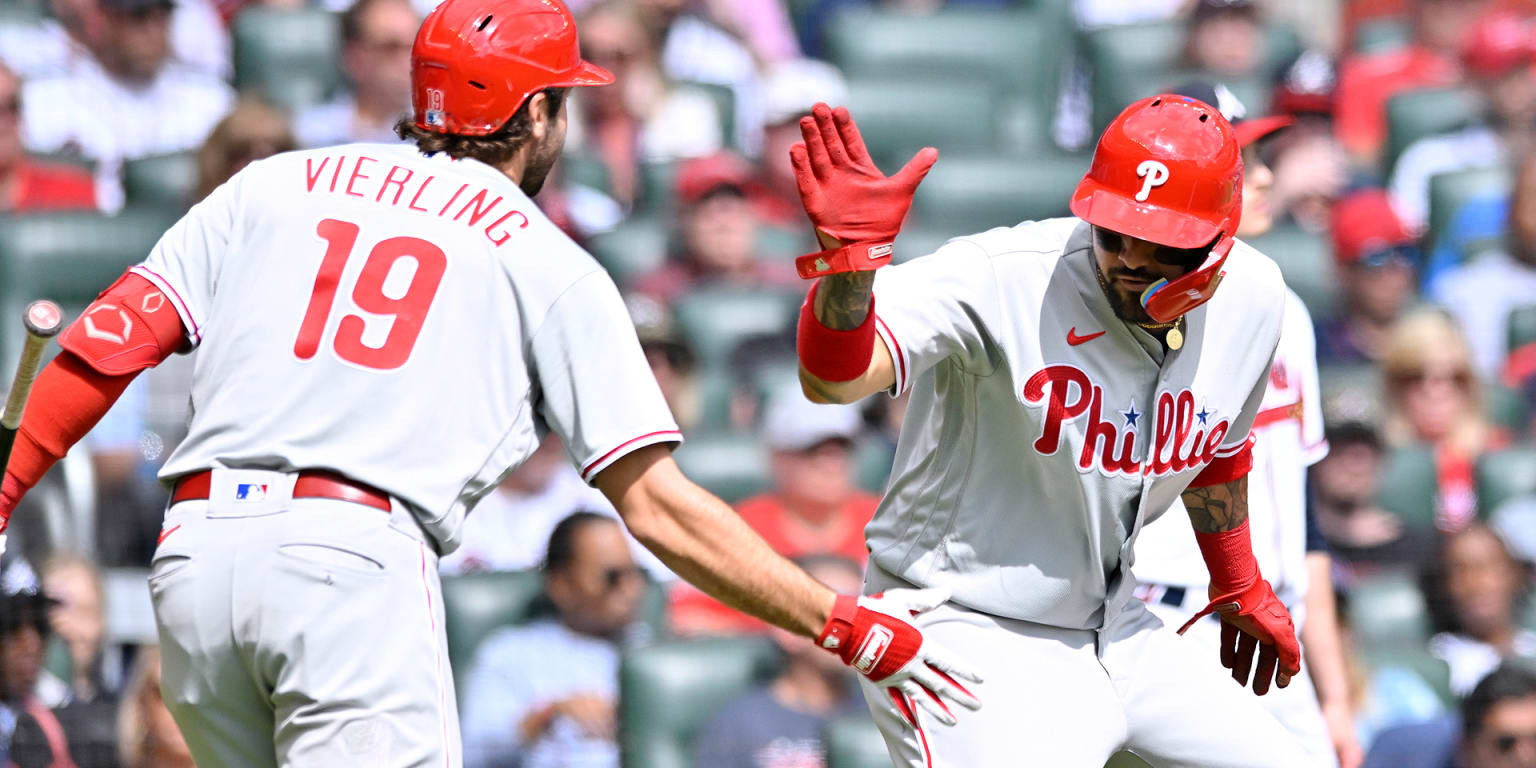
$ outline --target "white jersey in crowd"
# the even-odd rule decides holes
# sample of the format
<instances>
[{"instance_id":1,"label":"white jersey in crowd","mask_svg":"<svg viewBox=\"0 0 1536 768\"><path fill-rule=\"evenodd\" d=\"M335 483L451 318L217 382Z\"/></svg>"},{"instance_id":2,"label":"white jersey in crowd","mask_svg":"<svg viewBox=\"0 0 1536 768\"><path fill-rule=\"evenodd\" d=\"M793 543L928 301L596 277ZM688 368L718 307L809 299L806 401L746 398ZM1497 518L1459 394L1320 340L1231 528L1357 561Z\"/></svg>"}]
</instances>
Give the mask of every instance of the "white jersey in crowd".
<instances>
[{"instance_id":1,"label":"white jersey in crowd","mask_svg":"<svg viewBox=\"0 0 1536 768\"><path fill-rule=\"evenodd\" d=\"M1132 592L1128 571L1132 543L1142 523L1168 510L1205 464L1242 449L1259 408L1282 320L1285 287L1275 264L1246 244L1236 243L1225 265L1225 277L1213 299L1187 314L1182 349L1166 353L1160 340L1115 316L1095 275L1090 227L1073 217L1025 224L952 240L930 256L878 271L874 290L878 332L893 355L897 390L912 392L887 492L867 531L873 564L909 583L952 587L955 602L978 611L1066 628L1095 629L1113 619Z\"/></svg>"},{"instance_id":2,"label":"white jersey in crowd","mask_svg":"<svg viewBox=\"0 0 1536 768\"><path fill-rule=\"evenodd\" d=\"M166 292L197 346L189 434L160 471L165 480L215 466L282 470L328 468L388 492L409 506L443 553L456 547L465 513L509 470L533 452L545 427L557 432L586 482L629 451L681 438L638 344L630 317L609 275L590 256L556 228L521 190L499 171L476 161L423 156L411 145L356 144L280 155L252 164L204 200L164 236L137 271Z\"/></svg>"},{"instance_id":3,"label":"white jersey in crowd","mask_svg":"<svg viewBox=\"0 0 1536 768\"><path fill-rule=\"evenodd\" d=\"M1307 585L1306 554L1306 468L1323 459L1328 449L1324 436L1313 325L1304 303L1288 289L1282 330L1263 401L1252 431L1256 439L1248 487L1249 522L1254 551L1263 573L1300 627ZM1134 574L1143 583L1192 588L1202 605L1209 577L1189 524L1184 518L1182 501L1163 520L1150 524L1142 533L1135 548Z\"/></svg>"}]
</instances>

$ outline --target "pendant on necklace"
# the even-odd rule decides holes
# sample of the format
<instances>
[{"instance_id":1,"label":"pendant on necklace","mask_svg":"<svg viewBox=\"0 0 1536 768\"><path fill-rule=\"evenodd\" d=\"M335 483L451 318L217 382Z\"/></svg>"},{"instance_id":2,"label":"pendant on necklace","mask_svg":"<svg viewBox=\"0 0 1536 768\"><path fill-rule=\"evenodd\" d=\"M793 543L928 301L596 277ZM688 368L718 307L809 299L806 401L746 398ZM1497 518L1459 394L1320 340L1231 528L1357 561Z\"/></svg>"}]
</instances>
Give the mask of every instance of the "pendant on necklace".
<instances>
[{"instance_id":1,"label":"pendant on necklace","mask_svg":"<svg viewBox=\"0 0 1536 768\"><path fill-rule=\"evenodd\" d=\"M1178 350L1182 347L1184 340L1183 335L1178 327L1173 327L1168 330L1165 337L1165 343L1170 350Z\"/></svg>"}]
</instances>

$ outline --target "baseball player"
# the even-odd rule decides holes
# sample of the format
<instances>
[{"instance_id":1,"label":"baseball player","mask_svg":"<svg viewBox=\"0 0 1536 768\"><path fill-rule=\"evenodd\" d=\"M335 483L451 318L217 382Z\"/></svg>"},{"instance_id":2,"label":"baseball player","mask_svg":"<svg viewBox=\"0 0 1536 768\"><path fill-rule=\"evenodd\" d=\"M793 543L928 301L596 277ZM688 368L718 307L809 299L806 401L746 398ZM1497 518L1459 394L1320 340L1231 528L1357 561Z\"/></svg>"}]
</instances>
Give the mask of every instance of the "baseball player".
<instances>
[{"instance_id":1,"label":"baseball player","mask_svg":"<svg viewBox=\"0 0 1536 768\"><path fill-rule=\"evenodd\" d=\"M949 729L935 729L918 699L865 686L866 698L898 766L1100 766L1115 751L1131 747L1157 766L1302 766L1309 759L1268 712L1134 599L1129 557L1139 528L1181 499L1210 573L1210 603L1194 616L1217 612L1223 625L1220 661L1260 695L1300 673L1299 651L1288 614L1258 570L1249 539L1246 490L1254 422L1280 331L1285 288L1275 264L1234 238L1241 210L1241 158L1232 127L1213 106L1173 94L1137 101L1110 123L1069 206L1076 217L1026 223L951 240L931 255L888 267L892 243L917 185L937 156L931 147L889 179L873 165L848 111L817 105L791 155L807 212L826 250L799 258L800 275L816 279L798 321L801 381L812 399L847 403L880 391L912 393L886 494L866 533L871 552L866 592L922 585L951 588L953 600L915 619L925 632L987 669L987 684L973 689L989 706Z\"/></svg>"},{"instance_id":2,"label":"baseball player","mask_svg":"<svg viewBox=\"0 0 1536 768\"><path fill-rule=\"evenodd\" d=\"M197 347L189 434L161 471L174 488L149 579L164 657L162 690L199 766L460 766L455 698L445 656L438 557L456 546L465 514L507 471L533 453L545 428L558 434L584 478L604 492L636 535L675 571L719 598L802 635L812 636L870 678L928 700L939 720L979 703L961 687L977 680L924 638L911 619L946 599L944 591L838 597L774 553L721 502L682 478L668 451L681 438L641 352L625 306L607 274L530 201L561 151L567 88L610 83L611 74L580 59L574 19L558 0L448 0L427 16L413 46L413 113L398 128L410 144L355 144L279 155L252 164L194 208L61 336L62 354L40 375L0 492L0 517L95 422L136 374L177 352Z\"/></svg>"},{"instance_id":3,"label":"baseball player","mask_svg":"<svg viewBox=\"0 0 1536 768\"><path fill-rule=\"evenodd\" d=\"M1342 649L1335 621L1329 555L1306 511L1306 468L1326 456L1313 327L1307 307L1287 288L1280 338L1253 430L1255 440L1248 492L1251 534L1257 561L1297 624L1308 672L1288 687L1263 698L1261 702L1309 753L1312 764L1358 768L1363 756L1352 727ZM1209 581L1190 531L1170 514L1147 525L1136 542L1134 570L1140 583L1137 593L1164 622L1176 626L1203 605ZM1243 214L1237 234L1245 238L1260 236L1273 226L1267 198L1272 175L1258 154L1258 142L1292 122L1288 117L1273 116L1248 119L1244 105L1224 86L1192 82L1175 91L1216 105L1233 125L1244 160ZM1185 634L1211 647L1219 643L1219 622L1201 619Z\"/></svg>"}]
</instances>

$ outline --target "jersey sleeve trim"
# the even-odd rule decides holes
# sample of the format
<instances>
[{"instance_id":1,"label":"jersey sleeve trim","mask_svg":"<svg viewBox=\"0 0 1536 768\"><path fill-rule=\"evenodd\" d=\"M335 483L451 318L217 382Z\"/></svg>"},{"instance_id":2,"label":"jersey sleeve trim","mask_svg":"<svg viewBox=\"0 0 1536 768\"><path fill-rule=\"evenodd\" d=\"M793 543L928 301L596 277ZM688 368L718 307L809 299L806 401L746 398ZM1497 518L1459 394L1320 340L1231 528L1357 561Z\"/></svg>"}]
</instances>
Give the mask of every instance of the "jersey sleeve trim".
<instances>
[{"instance_id":1,"label":"jersey sleeve trim","mask_svg":"<svg viewBox=\"0 0 1536 768\"><path fill-rule=\"evenodd\" d=\"M882 318L877 313L875 317L877 334L886 345L894 361L895 380L891 392L892 396L898 396L907 390L908 384L908 359L899 341Z\"/></svg>"},{"instance_id":2,"label":"jersey sleeve trim","mask_svg":"<svg viewBox=\"0 0 1536 768\"><path fill-rule=\"evenodd\" d=\"M1304 465L1309 467L1315 465L1328 455L1330 448L1330 444L1324 439L1310 445L1303 446L1302 451L1302 460Z\"/></svg>"},{"instance_id":3,"label":"jersey sleeve trim","mask_svg":"<svg viewBox=\"0 0 1536 768\"><path fill-rule=\"evenodd\" d=\"M683 443L681 430L671 429L647 433L630 439L616 446L584 465L580 473L583 480L590 483L596 475L626 455L643 447L664 442Z\"/></svg>"},{"instance_id":4,"label":"jersey sleeve trim","mask_svg":"<svg viewBox=\"0 0 1536 768\"><path fill-rule=\"evenodd\" d=\"M202 338L200 326L181 294L171 282L145 265L136 265L129 270L143 277L153 283L170 297L175 308L189 334L193 346L199 345Z\"/></svg>"}]
</instances>

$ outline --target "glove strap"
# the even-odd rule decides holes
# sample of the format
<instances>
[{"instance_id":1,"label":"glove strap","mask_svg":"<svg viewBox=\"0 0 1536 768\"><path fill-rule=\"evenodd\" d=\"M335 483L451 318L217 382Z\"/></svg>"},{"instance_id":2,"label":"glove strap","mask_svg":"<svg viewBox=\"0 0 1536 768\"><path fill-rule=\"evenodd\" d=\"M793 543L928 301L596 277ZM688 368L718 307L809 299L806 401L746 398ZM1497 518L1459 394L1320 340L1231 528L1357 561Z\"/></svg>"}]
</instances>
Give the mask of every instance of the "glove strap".
<instances>
[{"instance_id":1,"label":"glove strap","mask_svg":"<svg viewBox=\"0 0 1536 768\"><path fill-rule=\"evenodd\" d=\"M893 253L893 242L857 243L797 257L795 264L799 276L804 279L814 279L832 274L857 271L872 271L889 264Z\"/></svg>"},{"instance_id":2,"label":"glove strap","mask_svg":"<svg viewBox=\"0 0 1536 768\"><path fill-rule=\"evenodd\" d=\"M852 651L850 647L854 622L858 608L858 597L849 595L837 595L831 614L825 627L816 639L817 645L841 657Z\"/></svg>"}]
</instances>

